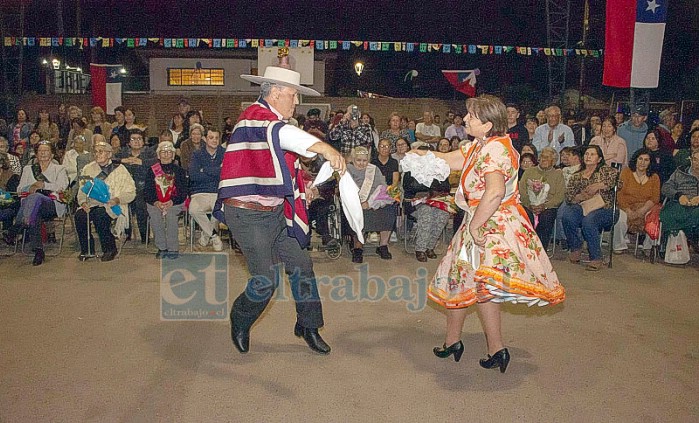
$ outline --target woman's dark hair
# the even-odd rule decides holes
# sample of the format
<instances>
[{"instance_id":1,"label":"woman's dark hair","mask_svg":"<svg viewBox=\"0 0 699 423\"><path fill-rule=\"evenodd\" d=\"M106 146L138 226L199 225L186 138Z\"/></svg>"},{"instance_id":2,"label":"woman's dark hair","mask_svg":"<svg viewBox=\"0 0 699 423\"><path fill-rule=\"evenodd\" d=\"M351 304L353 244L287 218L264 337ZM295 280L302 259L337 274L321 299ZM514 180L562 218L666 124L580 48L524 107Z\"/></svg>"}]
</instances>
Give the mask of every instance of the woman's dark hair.
<instances>
[{"instance_id":1,"label":"woman's dark hair","mask_svg":"<svg viewBox=\"0 0 699 423\"><path fill-rule=\"evenodd\" d=\"M601 124L604 124L604 122L609 122L613 127L616 133L617 126L617 122L615 117L611 115L610 115L608 116L607 116L603 119L602 120Z\"/></svg>"},{"instance_id":2,"label":"woman's dark hair","mask_svg":"<svg viewBox=\"0 0 699 423\"><path fill-rule=\"evenodd\" d=\"M82 128L84 129L87 126L84 120L80 118L74 118L71 122L71 126L76 123Z\"/></svg>"},{"instance_id":3,"label":"woman's dark hair","mask_svg":"<svg viewBox=\"0 0 699 423\"><path fill-rule=\"evenodd\" d=\"M567 153L576 156L582 161L582 153L579 147L565 147L561 150L560 154Z\"/></svg>"},{"instance_id":4,"label":"woman's dark hair","mask_svg":"<svg viewBox=\"0 0 699 423\"><path fill-rule=\"evenodd\" d=\"M40 115L42 112L47 114L48 116L48 121L49 127L53 122L51 115L45 108L42 108L38 110L35 127L38 127L41 122L41 119Z\"/></svg>"},{"instance_id":5,"label":"woman's dark hair","mask_svg":"<svg viewBox=\"0 0 699 423\"><path fill-rule=\"evenodd\" d=\"M183 122L182 124L184 129L186 118L185 120L185 116L180 113L173 113L172 117L172 121L170 129L175 129L174 117L179 116L182 118Z\"/></svg>"},{"instance_id":6,"label":"woman's dark hair","mask_svg":"<svg viewBox=\"0 0 699 423\"><path fill-rule=\"evenodd\" d=\"M600 161L594 171L598 171L601 167L605 165L605 162L603 153L600 146L596 145L589 145L584 148L583 153L583 158L585 152L590 149L595 149L598 156L599 158L600 156ZM584 161L584 159L581 163L581 166L578 172L582 172L582 171L586 170L586 165Z\"/></svg>"},{"instance_id":7,"label":"woman's dark hair","mask_svg":"<svg viewBox=\"0 0 699 423\"><path fill-rule=\"evenodd\" d=\"M27 138L27 140L30 140L33 134L36 134L39 138L40 142L41 140L41 134L36 130L32 130L29 134Z\"/></svg>"},{"instance_id":8,"label":"woman's dark hair","mask_svg":"<svg viewBox=\"0 0 699 423\"><path fill-rule=\"evenodd\" d=\"M520 165L525 158L529 158L532 162L534 166L538 166L538 161L536 157L533 154L529 153L525 153L520 156Z\"/></svg>"},{"instance_id":9,"label":"woman's dark hair","mask_svg":"<svg viewBox=\"0 0 699 423\"><path fill-rule=\"evenodd\" d=\"M652 152L646 148L642 148L634 152L629 162L628 166L631 171L635 172L637 168L637 162L638 158L642 155L647 155L650 159L652 156ZM650 165L646 170L646 176L650 176L651 172Z\"/></svg>"},{"instance_id":10,"label":"woman's dark hair","mask_svg":"<svg viewBox=\"0 0 699 423\"><path fill-rule=\"evenodd\" d=\"M533 144L529 143L522 146L522 150L524 150L524 147L529 147L533 151L533 155L536 157L538 157L538 152L536 148Z\"/></svg>"},{"instance_id":11,"label":"woman's dark hair","mask_svg":"<svg viewBox=\"0 0 699 423\"><path fill-rule=\"evenodd\" d=\"M198 111L194 110L190 110L186 115L185 117L185 121L188 122L189 122L190 117L194 115L197 115L199 119L199 123L203 125L203 120L201 115Z\"/></svg>"},{"instance_id":12,"label":"woman's dark hair","mask_svg":"<svg viewBox=\"0 0 699 423\"><path fill-rule=\"evenodd\" d=\"M120 113L124 114L126 110L127 109L123 106L118 106L114 109L115 115L117 111L118 112L122 112Z\"/></svg>"},{"instance_id":13,"label":"woman's dark hair","mask_svg":"<svg viewBox=\"0 0 699 423\"><path fill-rule=\"evenodd\" d=\"M644 137L643 144L643 148L648 148L646 144L646 140L649 134L652 133L654 134L658 145L658 149L660 148L660 144L662 139L661 135L658 129L657 128L655 129L649 130Z\"/></svg>"}]
</instances>

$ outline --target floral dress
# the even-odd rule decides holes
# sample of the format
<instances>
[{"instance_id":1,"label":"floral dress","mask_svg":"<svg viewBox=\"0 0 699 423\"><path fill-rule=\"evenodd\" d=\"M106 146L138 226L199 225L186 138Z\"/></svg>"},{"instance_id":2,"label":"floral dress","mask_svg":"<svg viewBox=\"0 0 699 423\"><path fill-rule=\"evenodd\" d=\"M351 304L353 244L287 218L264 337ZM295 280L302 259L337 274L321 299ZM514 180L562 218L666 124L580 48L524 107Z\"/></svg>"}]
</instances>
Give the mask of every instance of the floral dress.
<instances>
[{"instance_id":1,"label":"floral dress","mask_svg":"<svg viewBox=\"0 0 699 423\"><path fill-rule=\"evenodd\" d=\"M465 164L457 194L457 204L467 211L467 215L454 237L428 289L429 298L447 308L465 308L477 302L490 301L535 304L540 306L562 302L565 298L565 292L519 200L518 177L519 159L508 136L488 138L483 145L477 141L464 145L461 150L465 157ZM480 230L485 236L485 247L476 247L468 230L471 218L485 191L485 175L496 171L504 176L506 192L500 206Z\"/></svg>"}]
</instances>

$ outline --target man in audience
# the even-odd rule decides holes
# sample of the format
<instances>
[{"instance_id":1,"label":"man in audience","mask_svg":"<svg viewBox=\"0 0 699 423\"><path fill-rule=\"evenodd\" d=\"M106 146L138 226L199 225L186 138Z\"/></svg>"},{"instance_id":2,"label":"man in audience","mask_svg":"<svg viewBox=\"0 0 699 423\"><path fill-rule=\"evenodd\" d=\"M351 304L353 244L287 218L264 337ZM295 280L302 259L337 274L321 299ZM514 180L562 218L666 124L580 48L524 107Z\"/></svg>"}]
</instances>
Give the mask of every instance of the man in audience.
<instances>
[{"instance_id":1,"label":"man in audience","mask_svg":"<svg viewBox=\"0 0 699 423\"><path fill-rule=\"evenodd\" d=\"M337 124L330 130L329 137L330 142L340 146L340 151L344 157L349 157L353 149L358 146L363 146L370 150L373 145L372 129L370 125L362 123L360 119L361 114L356 106L350 105L347 110Z\"/></svg>"},{"instance_id":2,"label":"man in audience","mask_svg":"<svg viewBox=\"0 0 699 423\"><path fill-rule=\"evenodd\" d=\"M660 133L662 139L660 141L660 149L673 154L675 149L677 149L676 143L671 134L672 129L676 123L676 113L669 109L664 109L659 115L661 123L657 127Z\"/></svg>"},{"instance_id":3,"label":"man in audience","mask_svg":"<svg viewBox=\"0 0 699 423\"><path fill-rule=\"evenodd\" d=\"M209 128L205 138L204 147L194 151L189 168L190 186L190 200L189 211L192 217L200 227L202 231L199 240L199 244L204 247L211 243L215 251L222 251L223 244L220 238L216 233L218 222L213 216L207 218L207 213L212 213L214 206L216 202L222 162L225 150L220 146L220 132Z\"/></svg>"},{"instance_id":4,"label":"man in audience","mask_svg":"<svg viewBox=\"0 0 699 423\"><path fill-rule=\"evenodd\" d=\"M415 135L418 141L422 141L431 144L437 144L441 138L441 132L440 128L433 119L433 114L429 111L425 111L423 114L423 122L417 123L415 131Z\"/></svg>"},{"instance_id":5,"label":"man in audience","mask_svg":"<svg viewBox=\"0 0 699 423\"><path fill-rule=\"evenodd\" d=\"M561 123L561 111L558 106L553 105L548 107L545 111L547 122L536 129L532 143L538 151L542 151L546 147L552 147L559 153L565 147L571 147L575 146L574 136L571 128L566 125Z\"/></svg>"},{"instance_id":6,"label":"man in audience","mask_svg":"<svg viewBox=\"0 0 699 423\"><path fill-rule=\"evenodd\" d=\"M445 131L445 138L450 139L456 135L460 140L464 140L467 136L465 128L463 125L463 117L459 114L455 114L452 120L452 125L448 126Z\"/></svg>"},{"instance_id":7,"label":"man in audience","mask_svg":"<svg viewBox=\"0 0 699 423\"><path fill-rule=\"evenodd\" d=\"M319 138L324 140L328 132L328 125L324 121L320 119L320 110L317 108L311 108L307 113L307 118L303 125L303 129L308 132L319 137Z\"/></svg>"},{"instance_id":8,"label":"man in audience","mask_svg":"<svg viewBox=\"0 0 699 423\"><path fill-rule=\"evenodd\" d=\"M520 109L515 103L510 103L506 105L507 115L507 122L508 128L507 132L511 139L514 147L517 151L521 153L522 146L529 143L529 136L528 131L524 125L520 123L519 119L520 117Z\"/></svg>"},{"instance_id":9,"label":"man in audience","mask_svg":"<svg viewBox=\"0 0 699 423\"><path fill-rule=\"evenodd\" d=\"M646 123L646 112L644 106L638 105L633 107L630 119L617 127L617 134L626 141L628 154L632 154L639 149L643 147L643 142L648 131L648 126Z\"/></svg>"}]
</instances>

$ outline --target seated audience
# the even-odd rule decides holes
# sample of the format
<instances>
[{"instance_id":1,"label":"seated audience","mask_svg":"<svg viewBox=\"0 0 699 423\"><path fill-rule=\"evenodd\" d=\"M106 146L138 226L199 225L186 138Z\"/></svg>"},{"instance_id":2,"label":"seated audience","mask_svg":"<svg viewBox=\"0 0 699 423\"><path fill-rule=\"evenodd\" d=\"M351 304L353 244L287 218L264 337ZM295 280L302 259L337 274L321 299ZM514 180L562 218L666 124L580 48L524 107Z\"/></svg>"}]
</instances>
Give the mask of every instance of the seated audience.
<instances>
[{"instance_id":1,"label":"seated audience","mask_svg":"<svg viewBox=\"0 0 699 423\"><path fill-rule=\"evenodd\" d=\"M191 216L201 228L201 235L198 242L203 248L211 243L215 251L222 251L223 245L220 237L217 233L218 221L212 216L207 218L207 213L211 214L216 203L222 163L225 150L220 144L220 132L209 128L205 137L204 147L194 151L189 169L190 185L190 198L189 211Z\"/></svg>"},{"instance_id":2,"label":"seated audience","mask_svg":"<svg viewBox=\"0 0 699 423\"><path fill-rule=\"evenodd\" d=\"M457 137L462 140L467 138L466 130L463 124L463 116L459 114L455 114L452 120L452 124L445 129L444 136L449 139L453 139L453 137Z\"/></svg>"},{"instance_id":3,"label":"seated audience","mask_svg":"<svg viewBox=\"0 0 699 423\"><path fill-rule=\"evenodd\" d=\"M449 139L447 138L442 138L438 141L436 150L443 153L447 153L452 150L451 149L451 143Z\"/></svg>"},{"instance_id":4,"label":"seated audience","mask_svg":"<svg viewBox=\"0 0 699 423\"><path fill-rule=\"evenodd\" d=\"M55 144L59 141L59 129L57 124L53 123L49 113L45 108L40 108L38 115L37 122L34 128L40 135L41 139L50 141Z\"/></svg>"},{"instance_id":5,"label":"seated audience","mask_svg":"<svg viewBox=\"0 0 699 423\"><path fill-rule=\"evenodd\" d=\"M180 144L180 149L179 156L181 165L183 169L189 169L190 162L193 154L195 151L200 149L204 143L203 138L204 128L201 124L195 123L189 126L189 138Z\"/></svg>"},{"instance_id":6,"label":"seated audience","mask_svg":"<svg viewBox=\"0 0 699 423\"><path fill-rule=\"evenodd\" d=\"M324 140L327 135L328 131L328 126L320 117L320 109L316 108L311 108L307 113L307 119L303 123L302 128L303 126L304 131L311 133L319 138Z\"/></svg>"},{"instance_id":7,"label":"seated audience","mask_svg":"<svg viewBox=\"0 0 699 423\"><path fill-rule=\"evenodd\" d=\"M538 162L535 156L531 153L522 153L520 157L520 162L518 179L519 177L520 181L525 170L538 165Z\"/></svg>"},{"instance_id":8,"label":"seated audience","mask_svg":"<svg viewBox=\"0 0 699 423\"><path fill-rule=\"evenodd\" d=\"M651 153L645 149L641 149L634 152L628 167L623 168L620 175L620 186L617 196L617 202L619 210L619 217L614 232L613 249L615 253L622 253L628 249L627 231L636 234L643 233L645 224L645 215L660 202L660 180L657 174L652 173L650 168L651 160ZM650 238L646 237L645 249L650 249Z\"/></svg>"},{"instance_id":9,"label":"seated audience","mask_svg":"<svg viewBox=\"0 0 699 423\"><path fill-rule=\"evenodd\" d=\"M107 120L106 114L104 110L99 106L94 106L90 111L90 122L88 125L88 129L94 134L100 134L104 136L109 136L112 132L112 126Z\"/></svg>"},{"instance_id":10,"label":"seated audience","mask_svg":"<svg viewBox=\"0 0 699 423\"><path fill-rule=\"evenodd\" d=\"M507 132L515 149L519 152L521 152L522 146L529 143L530 141L529 133L526 127L519 122L520 114L520 110L519 106L513 103L509 103L506 105L507 115L507 124L508 128Z\"/></svg>"},{"instance_id":11,"label":"seated audience","mask_svg":"<svg viewBox=\"0 0 699 423\"><path fill-rule=\"evenodd\" d=\"M84 140L91 140L93 133L88 129L85 121L81 118L76 118L71 121L72 130L70 131L66 146L67 149L73 149L73 143L76 137L82 136Z\"/></svg>"},{"instance_id":12,"label":"seated audience","mask_svg":"<svg viewBox=\"0 0 699 423\"><path fill-rule=\"evenodd\" d=\"M674 158L675 163L676 167L680 168L684 168L690 165L691 163L690 157L694 152L699 151L699 129L693 129L690 135L690 144L688 148L681 149L676 151Z\"/></svg>"},{"instance_id":13,"label":"seated audience","mask_svg":"<svg viewBox=\"0 0 699 423\"><path fill-rule=\"evenodd\" d=\"M16 120L8 125L7 134L7 138L11 145L12 146L19 142L23 141L27 142L30 134L34 129L33 124L29 122L28 116L25 110L21 108L19 108L16 113Z\"/></svg>"},{"instance_id":14,"label":"seated audience","mask_svg":"<svg viewBox=\"0 0 699 423\"><path fill-rule=\"evenodd\" d=\"M112 134L116 134L120 140L119 148L123 145L126 146L128 143L128 134L127 129L125 123L125 112L126 108L123 106L119 106L114 109L115 121L112 126ZM112 137L110 134L110 143L113 149L113 153L116 154L117 152L115 145L112 142Z\"/></svg>"},{"instance_id":15,"label":"seated audience","mask_svg":"<svg viewBox=\"0 0 699 423\"><path fill-rule=\"evenodd\" d=\"M545 147L540 154L538 166L527 168L520 181L521 201L544 247L548 246L555 224L558 208L564 200L565 192L565 183L562 171L553 167L558 160L558 155L553 148Z\"/></svg>"},{"instance_id":16,"label":"seated audience","mask_svg":"<svg viewBox=\"0 0 699 423\"><path fill-rule=\"evenodd\" d=\"M129 131L129 143L128 148L123 149L116 156L129 172L135 184L135 198L129 204L129 208L131 215L136 217L140 235L141 243L145 243L147 235L147 211L144 192L147 174L152 166L156 161L155 152L148 147L145 147L144 132L139 129L133 129ZM133 223L127 232L127 239L131 239Z\"/></svg>"},{"instance_id":17,"label":"seated audience","mask_svg":"<svg viewBox=\"0 0 699 423\"><path fill-rule=\"evenodd\" d=\"M699 151L692 151L689 166L676 169L668 180L662 186L661 192L667 201L661 211L660 216L663 233L676 233L680 230L684 231L689 241L694 243L696 249L699 232Z\"/></svg>"},{"instance_id":18,"label":"seated audience","mask_svg":"<svg viewBox=\"0 0 699 423\"><path fill-rule=\"evenodd\" d=\"M188 133L186 130L184 123L185 122L185 118L182 114L178 113L174 113L172 116L172 122L169 129L168 129L171 134L175 147L179 148L182 142L187 139Z\"/></svg>"},{"instance_id":19,"label":"seated audience","mask_svg":"<svg viewBox=\"0 0 699 423\"><path fill-rule=\"evenodd\" d=\"M119 134L114 133L112 134L111 134L109 139L109 143L112 147L112 150L114 155L118 155L121 151L121 135ZM123 130L124 136L128 136L128 131L124 130L124 132Z\"/></svg>"},{"instance_id":20,"label":"seated audience","mask_svg":"<svg viewBox=\"0 0 699 423\"><path fill-rule=\"evenodd\" d=\"M380 243L376 250L380 257L387 260L392 258L388 245L391 233L395 226L396 214L396 209L394 205L387 206L376 209L370 208L368 199L381 185L387 186L386 179L377 167L369 163L369 150L364 147L355 147L351 155L352 161L347 166L347 170L359 188L359 194L364 213L364 232L380 232ZM354 244L352 262L357 263L363 263L363 247L356 235L353 236Z\"/></svg>"},{"instance_id":21,"label":"seated audience","mask_svg":"<svg viewBox=\"0 0 699 423\"><path fill-rule=\"evenodd\" d=\"M569 249L569 260L574 263L580 263L583 239L587 244L591 261L585 269L595 271L599 270L603 267L602 252L600 246L600 237L603 230L611 228L614 223L614 217L612 212L613 202L613 193L618 177L618 171L610 166L606 165L600 147L596 145L590 145L585 148L583 162L579 171L573 175L566 189L566 200L571 206L566 207L561 217ZM579 233L580 229L582 233L582 240Z\"/></svg>"},{"instance_id":22,"label":"seated audience","mask_svg":"<svg viewBox=\"0 0 699 423\"><path fill-rule=\"evenodd\" d=\"M0 226L3 230L9 228L12 224L20 205L18 199L14 196L7 198L7 193L12 193L16 192L20 181L20 176L13 172L8 159L11 155L0 149L0 193L4 194L0 198ZM8 141L0 137L0 143Z\"/></svg>"},{"instance_id":23,"label":"seated audience","mask_svg":"<svg viewBox=\"0 0 699 423\"><path fill-rule=\"evenodd\" d=\"M113 260L118 253L115 236L112 232L112 227L117 220L121 220L121 227L125 228L129 226L127 209L130 202L135 198L136 192L134 181L126 168L120 164L112 161L113 150L110 144L99 142L94 147L94 154L95 160L84 167L81 176L84 181L77 194L77 200L80 207L75 212L75 224L81 251L79 257L80 262L90 258L95 252L94 239L91 231L87 226L88 217L99 237L102 250L101 261L105 262ZM109 191L109 201L104 203L88 195L81 187L86 183L98 179L105 181Z\"/></svg>"},{"instance_id":24,"label":"seated audience","mask_svg":"<svg viewBox=\"0 0 699 423\"><path fill-rule=\"evenodd\" d=\"M9 152L9 143L7 139L1 136L0 137L0 154L3 158L3 160L8 167L10 171L17 175L21 175L22 170L22 166L20 158L14 154ZM20 145L20 143L17 144Z\"/></svg>"},{"instance_id":25,"label":"seated audience","mask_svg":"<svg viewBox=\"0 0 699 423\"><path fill-rule=\"evenodd\" d=\"M429 187L421 184L412 177L409 171L403 175L404 202L406 215L410 214L416 219L415 228L415 251L416 261L425 262L429 259L436 259L437 255L434 250L439 238L447 224L450 217L448 197L451 189L448 178L442 182L434 180Z\"/></svg>"},{"instance_id":26,"label":"seated audience","mask_svg":"<svg viewBox=\"0 0 699 423\"><path fill-rule=\"evenodd\" d=\"M26 147L24 152L21 156L21 162L23 167L34 162L35 155L36 149L38 145L41 140L40 135L37 131L32 131L29 136L29 141ZM57 155L57 151L54 150L56 155Z\"/></svg>"},{"instance_id":27,"label":"seated audience","mask_svg":"<svg viewBox=\"0 0 699 423\"><path fill-rule=\"evenodd\" d=\"M155 258L169 258L174 259L179 256L178 225L178 218L184 207L184 203L189 193L186 171L174 163L175 151L174 145L170 142L163 142L158 145L156 152L158 160L147 173L144 189L144 195L150 220L150 227L153 232L155 244L158 250Z\"/></svg>"},{"instance_id":28,"label":"seated audience","mask_svg":"<svg viewBox=\"0 0 699 423\"><path fill-rule=\"evenodd\" d=\"M389 118L389 122L388 123L389 127L381 133L380 138L389 140L391 145L391 149L390 153L395 153L397 150L397 146L398 140L402 139L404 140L408 138L409 134L407 129L401 128L401 119L400 115L396 112L392 112Z\"/></svg>"},{"instance_id":29,"label":"seated audience","mask_svg":"<svg viewBox=\"0 0 699 423\"><path fill-rule=\"evenodd\" d=\"M675 162L671 153L660 148L660 142L661 136L658 130L656 129L649 132L645 137L643 145L650 153L651 157L651 172L656 174L659 176L661 185L667 181L676 168Z\"/></svg>"},{"instance_id":30,"label":"seated audience","mask_svg":"<svg viewBox=\"0 0 699 423\"><path fill-rule=\"evenodd\" d=\"M406 139L407 138L400 138L395 142L396 152L390 156L399 162L404 158L406 153L408 152L410 148Z\"/></svg>"},{"instance_id":31,"label":"seated audience","mask_svg":"<svg viewBox=\"0 0 699 423\"><path fill-rule=\"evenodd\" d=\"M8 231L5 236L5 241L9 244L14 244L16 236L26 227L31 248L35 254L32 264L36 266L41 265L45 260L41 231L42 224L57 217L62 217L66 210L66 206L61 200L62 194L68 186L68 178L65 168L54 161L55 147L50 141L40 141L36 148L36 162L24 167L18 187L18 191L27 197L22 199L20 209L15 219L15 223Z\"/></svg>"},{"instance_id":32,"label":"seated audience","mask_svg":"<svg viewBox=\"0 0 699 423\"><path fill-rule=\"evenodd\" d=\"M628 165L628 158L626 144L625 140L616 134L616 123L614 118L610 116L602 120L601 129L601 136L596 136L590 141L590 145L599 145L603 153L605 162L609 165L617 164L620 168Z\"/></svg>"}]
</instances>

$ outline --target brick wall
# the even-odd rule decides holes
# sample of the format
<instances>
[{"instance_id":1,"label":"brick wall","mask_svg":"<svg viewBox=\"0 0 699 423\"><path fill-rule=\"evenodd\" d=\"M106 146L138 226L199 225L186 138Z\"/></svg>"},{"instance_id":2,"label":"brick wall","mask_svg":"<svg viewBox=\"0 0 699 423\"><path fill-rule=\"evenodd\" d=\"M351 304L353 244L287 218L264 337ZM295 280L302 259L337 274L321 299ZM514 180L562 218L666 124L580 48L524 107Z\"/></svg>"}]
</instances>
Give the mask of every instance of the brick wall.
<instances>
[{"instance_id":1,"label":"brick wall","mask_svg":"<svg viewBox=\"0 0 699 423\"><path fill-rule=\"evenodd\" d=\"M308 102L331 104L333 110L344 109L351 104L356 104L362 112L367 112L374 118L379 132L388 127L388 116L394 111L410 118L421 118L423 112L429 110L444 117L447 110L465 111L464 101L447 101L435 99L375 99L328 97L308 97ZM181 97L176 95L152 94L144 93L142 94L124 94L122 100L124 105L132 106L136 114L136 122L148 125L148 136L155 136L166 127L172 114L178 110L177 105ZM206 120L216 127L222 127L225 117L230 116L236 118L241 112L241 103L255 101L255 96L221 95L194 95L187 97L192 107L203 111ZM34 121L40 108L44 107L52 113L56 111L63 101L68 105L76 105L82 108L84 115L88 114L91 107L91 95L54 96L50 95L29 95L22 98L20 104L29 114L30 120Z\"/></svg>"}]
</instances>

